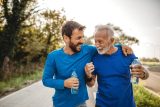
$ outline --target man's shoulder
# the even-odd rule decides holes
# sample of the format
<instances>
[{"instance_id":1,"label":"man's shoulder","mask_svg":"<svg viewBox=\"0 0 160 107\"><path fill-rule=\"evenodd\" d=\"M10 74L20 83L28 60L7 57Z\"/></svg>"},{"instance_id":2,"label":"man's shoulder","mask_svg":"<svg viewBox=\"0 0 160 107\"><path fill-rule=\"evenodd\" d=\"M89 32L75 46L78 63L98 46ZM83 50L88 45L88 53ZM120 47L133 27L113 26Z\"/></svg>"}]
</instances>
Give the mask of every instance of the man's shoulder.
<instances>
[{"instance_id":1,"label":"man's shoulder","mask_svg":"<svg viewBox=\"0 0 160 107\"><path fill-rule=\"evenodd\" d=\"M91 45L85 44L83 44L82 47L83 49L88 50L96 50L96 47Z\"/></svg>"},{"instance_id":2,"label":"man's shoulder","mask_svg":"<svg viewBox=\"0 0 160 107\"><path fill-rule=\"evenodd\" d=\"M82 47L91 48L89 47L93 48L94 46L87 44L83 44Z\"/></svg>"},{"instance_id":3,"label":"man's shoulder","mask_svg":"<svg viewBox=\"0 0 160 107\"><path fill-rule=\"evenodd\" d=\"M62 48L59 49L51 51L48 55L53 56L59 55L62 51Z\"/></svg>"}]
</instances>

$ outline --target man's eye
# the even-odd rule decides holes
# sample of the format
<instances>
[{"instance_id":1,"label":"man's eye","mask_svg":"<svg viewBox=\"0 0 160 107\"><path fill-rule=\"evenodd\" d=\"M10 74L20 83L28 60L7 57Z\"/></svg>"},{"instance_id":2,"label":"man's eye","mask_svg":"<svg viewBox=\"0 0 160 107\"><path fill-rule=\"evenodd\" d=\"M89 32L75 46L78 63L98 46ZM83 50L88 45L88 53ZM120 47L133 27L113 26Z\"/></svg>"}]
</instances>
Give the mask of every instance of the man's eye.
<instances>
[{"instance_id":1,"label":"man's eye","mask_svg":"<svg viewBox=\"0 0 160 107\"><path fill-rule=\"evenodd\" d=\"M85 38L83 37L78 37L77 39L79 40Z\"/></svg>"},{"instance_id":2,"label":"man's eye","mask_svg":"<svg viewBox=\"0 0 160 107\"><path fill-rule=\"evenodd\" d=\"M97 42L100 44L103 42L99 41Z\"/></svg>"}]
</instances>

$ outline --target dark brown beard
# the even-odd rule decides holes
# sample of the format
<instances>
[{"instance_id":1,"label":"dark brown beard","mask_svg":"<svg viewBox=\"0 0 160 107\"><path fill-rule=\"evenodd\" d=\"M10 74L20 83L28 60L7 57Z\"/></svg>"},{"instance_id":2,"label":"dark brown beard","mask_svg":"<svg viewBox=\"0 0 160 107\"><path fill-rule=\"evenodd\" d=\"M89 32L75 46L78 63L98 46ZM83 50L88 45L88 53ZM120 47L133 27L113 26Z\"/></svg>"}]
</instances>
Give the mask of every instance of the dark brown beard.
<instances>
[{"instance_id":1,"label":"dark brown beard","mask_svg":"<svg viewBox=\"0 0 160 107\"><path fill-rule=\"evenodd\" d=\"M71 42L70 41L69 46L73 52L75 52L76 53L80 51L75 48L79 45L82 45L80 44L75 45Z\"/></svg>"}]
</instances>

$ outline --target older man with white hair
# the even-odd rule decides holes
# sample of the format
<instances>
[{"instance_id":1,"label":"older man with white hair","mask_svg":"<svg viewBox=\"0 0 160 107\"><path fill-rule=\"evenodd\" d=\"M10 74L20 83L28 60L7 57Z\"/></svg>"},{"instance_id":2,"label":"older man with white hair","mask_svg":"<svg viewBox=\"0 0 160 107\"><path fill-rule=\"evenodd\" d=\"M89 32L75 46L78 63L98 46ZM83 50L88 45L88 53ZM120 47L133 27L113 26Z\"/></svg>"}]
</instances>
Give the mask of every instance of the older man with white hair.
<instances>
[{"instance_id":1,"label":"older man with white hair","mask_svg":"<svg viewBox=\"0 0 160 107\"><path fill-rule=\"evenodd\" d=\"M132 74L136 74L139 78L143 79L147 79L148 78L148 74L147 69L146 69L141 65L134 66L130 66L133 60L138 58L133 54L131 54L127 56L124 56L123 52L121 47L115 47L114 44L114 33L112 29L109 26L105 25L98 25L100 26L96 26L94 37L95 41L95 45L97 49L98 53L93 57L93 63L90 63L86 65L85 70L87 79L87 83L89 86L93 86L95 82L96 77L97 77L98 87L98 89L96 97L96 107L136 107L135 102L133 96L133 92L131 80L131 76L130 69L131 69Z\"/></svg>"}]
</instances>

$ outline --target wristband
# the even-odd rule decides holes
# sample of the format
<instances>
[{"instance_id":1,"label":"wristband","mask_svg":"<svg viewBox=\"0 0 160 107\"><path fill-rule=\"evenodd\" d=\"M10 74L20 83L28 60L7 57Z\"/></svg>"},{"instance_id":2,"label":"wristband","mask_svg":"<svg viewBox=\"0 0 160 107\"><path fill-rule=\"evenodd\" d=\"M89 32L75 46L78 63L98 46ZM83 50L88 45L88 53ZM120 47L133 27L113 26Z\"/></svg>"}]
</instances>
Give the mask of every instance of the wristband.
<instances>
[{"instance_id":1,"label":"wristband","mask_svg":"<svg viewBox=\"0 0 160 107\"><path fill-rule=\"evenodd\" d=\"M93 78L91 76L90 78L86 77L86 81L89 82L91 82Z\"/></svg>"}]
</instances>

